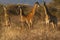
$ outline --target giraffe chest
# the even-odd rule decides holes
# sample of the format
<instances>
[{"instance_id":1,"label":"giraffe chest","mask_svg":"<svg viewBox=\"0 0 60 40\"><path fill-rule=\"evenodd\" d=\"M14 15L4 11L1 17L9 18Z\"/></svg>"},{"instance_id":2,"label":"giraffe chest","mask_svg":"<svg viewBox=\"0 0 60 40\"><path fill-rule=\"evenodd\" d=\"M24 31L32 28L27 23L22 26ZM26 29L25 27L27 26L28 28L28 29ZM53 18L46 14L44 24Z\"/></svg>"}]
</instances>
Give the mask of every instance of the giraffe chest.
<instances>
[{"instance_id":1,"label":"giraffe chest","mask_svg":"<svg viewBox=\"0 0 60 40\"><path fill-rule=\"evenodd\" d=\"M30 13L27 17L28 20L32 19L34 15L33 13Z\"/></svg>"},{"instance_id":2,"label":"giraffe chest","mask_svg":"<svg viewBox=\"0 0 60 40\"><path fill-rule=\"evenodd\" d=\"M46 14L45 19L48 20L49 18L48 14L47 16Z\"/></svg>"},{"instance_id":3,"label":"giraffe chest","mask_svg":"<svg viewBox=\"0 0 60 40\"><path fill-rule=\"evenodd\" d=\"M25 22L26 18L27 17L21 16L20 20L21 22Z\"/></svg>"},{"instance_id":4,"label":"giraffe chest","mask_svg":"<svg viewBox=\"0 0 60 40\"><path fill-rule=\"evenodd\" d=\"M29 20L33 18L34 17L30 15L26 17L28 18L27 19Z\"/></svg>"},{"instance_id":5,"label":"giraffe chest","mask_svg":"<svg viewBox=\"0 0 60 40\"><path fill-rule=\"evenodd\" d=\"M49 23L49 16L47 14L45 17L46 24Z\"/></svg>"}]
</instances>

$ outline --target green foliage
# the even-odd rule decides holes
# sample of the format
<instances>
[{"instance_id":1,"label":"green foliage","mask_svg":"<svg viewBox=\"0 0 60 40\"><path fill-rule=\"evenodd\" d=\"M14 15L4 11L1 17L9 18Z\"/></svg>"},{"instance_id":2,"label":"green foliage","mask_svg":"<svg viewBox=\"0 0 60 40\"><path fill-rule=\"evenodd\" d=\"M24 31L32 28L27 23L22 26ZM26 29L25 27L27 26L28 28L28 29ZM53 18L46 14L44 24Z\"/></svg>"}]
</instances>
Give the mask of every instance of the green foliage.
<instances>
[{"instance_id":1,"label":"green foliage","mask_svg":"<svg viewBox=\"0 0 60 40\"><path fill-rule=\"evenodd\" d=\"M3 13L3 6L4 5L0 4L0 14Z\"/></svg>"},{"instance_id":2,"label":"green foliage","mask_svg":"<svg viewBox=\"0 0 60 40\"><path fill-rule=\"evenodd\" d=\"M60 0L53 0L55 5L60 5Z\"/></svg>"},{"instance_id":3,"label":"green foliage","mask_svg":"<svg viewBox=\"0 0 60 40\"><path fill-rule=\"evenodd\" d=\"M10 14L17 15L19 13L18 6L16 5L8 5L7 12Z\"/></svg>"},{"instance_id":4,"label":"green foliage","mask_svg":"<svg viewBox=\"0 0 60 40\"><path fill-rule=\"evenodd\" d=\"M54 15L56 15L59 19L60 15L59 17L60 13L60 10L59 12L60 8L60 0L53 0L53 2L49 4L50 8L49 6L49 11Z\"/></svg>"},{"instance_id":5,"label":"green foliage","mask_svg":"<svg viewBox=\"0 0 60 40\"><path fill-rule=\"evenodd\" d=\"M55 2L60 3L60 0L52 0Z\"/></svg>"},{"instance_id":6,"label":"green foliage","mask_svg":"<svg viewBox=\"0 0 60 40\"><path fill-rule=\"evenodd\" d=\"M49 10L51 13L56 13L57 12L57 8L53 7L50 7Z\"/></svg>"}]
</instances>

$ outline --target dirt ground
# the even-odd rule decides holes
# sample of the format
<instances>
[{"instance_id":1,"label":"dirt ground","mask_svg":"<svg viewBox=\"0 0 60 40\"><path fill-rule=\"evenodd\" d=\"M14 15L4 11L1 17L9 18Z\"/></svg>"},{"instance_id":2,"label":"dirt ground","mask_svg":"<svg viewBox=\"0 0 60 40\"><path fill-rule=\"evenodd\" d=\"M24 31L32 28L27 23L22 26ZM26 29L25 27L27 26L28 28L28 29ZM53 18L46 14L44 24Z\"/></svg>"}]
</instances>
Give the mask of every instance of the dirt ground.
<instances>
[{"instance_id":1,"label":"dirt ground","mask_svg":"<svg viewBox=\"0 0 60 40\"><path fill-rule=\"evenodd\" d=\"M34 26L29 29L28 30L28 26L24 25L26 26L22 25L24 26L22 27L19 21L16 21L20 19L15 17L18 17L16 16L15 16L11 18L12 20L10 26L6 26L2 25L4 24L0 25L0 40L60 40L60 24L57 24L59 25L55 28L52 27L52 25L48 26L50 25L45 25L45 23L41 23L43 22L39 20L34 24L32 25Z\"/></svg>"}]
</instances>

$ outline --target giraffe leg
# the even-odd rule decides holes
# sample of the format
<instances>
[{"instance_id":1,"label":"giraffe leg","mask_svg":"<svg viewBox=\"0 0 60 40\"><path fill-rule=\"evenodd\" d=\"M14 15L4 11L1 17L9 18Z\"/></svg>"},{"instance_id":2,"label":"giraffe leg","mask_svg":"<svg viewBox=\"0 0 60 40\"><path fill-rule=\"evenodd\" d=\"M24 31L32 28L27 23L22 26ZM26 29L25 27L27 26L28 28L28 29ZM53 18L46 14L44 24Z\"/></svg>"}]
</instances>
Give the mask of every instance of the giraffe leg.
<instances>
[{"instance_id":1,"label":"giraffe leg","mask_svg":"<svg viewBox=\"0 0 60 40\"><path fill-rule=\"evenodd\" d=\"M29 28L30 30L30 23L28 23Z\"/></svg>"},{"instance_id":2,"label":"giraffe leg","mask_svg":"<svg viewBox=\"0 0 60 40\"><path fill-rule=\"evenodd\" d=\"M28 29L30 29L30 22L27 22L28 26Z\"/></svg>"},{"instance_id":3,"label":"giraffe leg","mask_svg":"<svg viewBox=\"0 0 60 40\"><path fill-rule=\"evenodd\" d=\"M57 27L57 23L54 24L55 29L57 29L58 25Z\"/></svg>"},{"instance_id":4,"label":"giraffe leg","mask_svg":"<svg viewBox=\"0 0 60 40\"><path fill-rule=\"evenodd\" d=\"M8 26L8 20L6 20L6 24L4 25Z\"/></svg>"},{"instance_id":5,"label":"giraffe leg","mask_svg":"<svg viewBox=\"0 0 60 40\"><path fill-rule=\"evenodd\" d=\"M30 23L27 19L26 22L28 26L28 29L30 29Z\"/></svg>"},{"instance_id":6,"label":"giraffe leg","mask_svg":"<svg viewBox=\"0 0 60 40\"><path fill-rule=\"evenodd\" d=\"M9 16L8 20L9 19L8 23L10 24L8 26L12 27L11 26L11 20Z\"/></svg>"},{"instance_id":7,"label":"giraffe leg","mask_svg":"<svg viewBox=\"0 0 60 40\"><path fill-rule=\"evenodd\" d=\"M52 23L53 29L55 28L54 23Z\"/></svg>"},{"instance_id":8,"label":"giraffe leg","mask_svg":"<svg viewBox=\"0 0 60 40\"><path fill-rule=\"evenodd\" d=\"M56 22L55 27L56 30L58 26Z\"/></svg>"},{"instance_id":9,"label":"giraffe leg","mask_svg":"<svg viewBox=\"0 0 60 40\"><path fill-rule=\"evenodd\" d=\"M45 26L46 24L46 28L48 24L46 20L46 22Z\"/></svg>"},{"instance_id":10,"label":"giraffe leg","mask_svg":"<svg viewBox=\"0 0 60 40\"><path fill-rule=\"evenodd\" d=\"M32 24L32 20L30 20L30 27L34 26Z\"/></svg>"}]
</instances>

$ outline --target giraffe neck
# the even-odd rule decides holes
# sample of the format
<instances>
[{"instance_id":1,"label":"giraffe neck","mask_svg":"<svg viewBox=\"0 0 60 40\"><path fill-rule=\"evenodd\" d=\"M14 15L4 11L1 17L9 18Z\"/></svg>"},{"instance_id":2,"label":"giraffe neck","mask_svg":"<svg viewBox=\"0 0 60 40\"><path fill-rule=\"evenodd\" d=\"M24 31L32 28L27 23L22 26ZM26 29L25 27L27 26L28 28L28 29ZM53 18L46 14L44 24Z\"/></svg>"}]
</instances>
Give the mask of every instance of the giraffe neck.
<instances>
[{"instance_id":1,"label":"giraffe neck","mask_svg":"<svg viewBox=\"0 0 60 40\"><path fill-rule=\"evenodd\" d=\"M44 7L45 15L48 16L49 16L49 12L47 7L45 3L44 2Z\"/></svg>"},{"instance_id":2,"label":"giraffe neck","mask_svg":"<svg viewBox=\"0 0 60 40\"><path fill-rule=\"evenodd\" d=\"M3 7L4 11L5 15L4 13L5 19L5 24L7 27L8 23L8 19L9 21L7 11L6 7Z\"/></svg>"},{"instance_id":3,"label":"giraffe neck","mask_svg":"<svg viewBox=\"0 0 60 40\"><path fill-rule=\"evenodd\" d=\"M20 16L22 16L22 9L20 7L20 11L18 12L20 12Z\"/></svg>"},{"instance_id":4,"label":"giraffe neck","mask_svg":"<svg viewBox=\"0 0 60 40\"><path fill-rule=\"evenodd\" d=\"M34 7L32 11L33 14L35 14L36 6L35 4Z\"/></svg>"},{"instance_id":5,"label":"giraffe neck","mask_svg":"<svg viewBox=\"0 0 60 40\"><path fill-rule=\"evenodd\" d=\"M7 11L5 7L4 8L5 18L7 15Z\"/></svg>"},{"instance_id":6,"label":"giraffe neck","mask_svg":"<svg viewBox=\"0 0 60 40\"><path fill-rule=\"evenodd\" d=\"M36 6L35 4L34 6L31 13L28 14L30 15L34 15L35 14Z\"/></svg>"}]
</instances>

